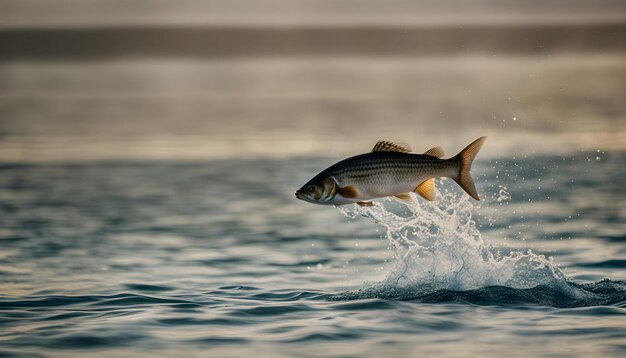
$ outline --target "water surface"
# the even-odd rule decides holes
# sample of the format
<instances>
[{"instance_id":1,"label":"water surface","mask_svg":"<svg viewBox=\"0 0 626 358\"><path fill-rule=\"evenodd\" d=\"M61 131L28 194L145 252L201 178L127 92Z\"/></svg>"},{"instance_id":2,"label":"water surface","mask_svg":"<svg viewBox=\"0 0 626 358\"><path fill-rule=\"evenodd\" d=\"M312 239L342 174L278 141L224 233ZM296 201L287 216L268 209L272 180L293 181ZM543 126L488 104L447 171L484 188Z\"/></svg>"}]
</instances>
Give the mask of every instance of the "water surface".
<instances>
[{"instance_id":1,"label":"water surface","mask_svg":"<svg viewBox=\"0 0 626 358\"><path fill-rule=\"evenodd\" d=\"M499 356L516 351L531 355L574 356L622 356L626 351L626 252L624 194L621 186L626 160L625 152L588 152L566 156L541 155L524 158L481 157L474 168L481 204L469 200L451 181L438 181L438 201L432 204L421 201L409 207L387 200L373 208L331 208L296 201L292 192L311 175L338 158L321 157L183 162L162 161L73 163L3 164L0 168L0 326L1 352L6 355L47 356L99 355L145 356L183 354L190 356L295 356L466 355Z\"/></svg>"}]
</instances>

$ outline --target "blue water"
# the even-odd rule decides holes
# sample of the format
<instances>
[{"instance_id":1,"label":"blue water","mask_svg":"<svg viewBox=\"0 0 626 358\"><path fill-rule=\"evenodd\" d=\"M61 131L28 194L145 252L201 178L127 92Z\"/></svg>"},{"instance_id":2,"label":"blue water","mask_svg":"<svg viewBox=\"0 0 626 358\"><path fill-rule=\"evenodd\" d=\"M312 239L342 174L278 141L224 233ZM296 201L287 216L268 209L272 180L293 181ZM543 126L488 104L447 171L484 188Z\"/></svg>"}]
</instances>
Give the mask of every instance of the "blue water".
<instances>
[{"instance_id":1,"label":"blue water","mask_svg":"<svg viewBox=\"0 0 626 358\"><path fill-rule=\"evenodd\" d=\"M89 164L1 164L0 169L0 355L5 356L169 356L342 356L532 356L625 356L626 348L626 210L623 186L626 152L578 152L568 156L480 158L473 169L482 202L472 202L450 181L438 181L438 200L431 204L421 200L410 206L387 200L372 208L337 208L312 205L295 199L294 189L337 158L301 158L266 160L222 160L180 163L164 161L120 162L93 162Z\"/></svg>"}]
</instances>

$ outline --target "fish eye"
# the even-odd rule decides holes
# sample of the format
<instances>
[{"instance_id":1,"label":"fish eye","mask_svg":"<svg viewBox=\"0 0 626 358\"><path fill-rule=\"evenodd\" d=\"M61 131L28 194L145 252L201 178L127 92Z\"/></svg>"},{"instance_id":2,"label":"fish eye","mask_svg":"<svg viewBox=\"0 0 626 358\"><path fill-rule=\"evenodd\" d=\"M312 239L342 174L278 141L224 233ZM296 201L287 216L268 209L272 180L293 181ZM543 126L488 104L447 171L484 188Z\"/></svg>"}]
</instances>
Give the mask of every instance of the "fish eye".
<instances>
[{"instance_id":1,"label":"fish eye","mask_svg":"<svg viewBox=\"0 0 626 358\"><path fill-rule=\"evenodd\" d=\"M315 192L317 189L315 185L312 185L308 187L307 190L310 193L315 193Z\"/></svg>"}]
</instances>

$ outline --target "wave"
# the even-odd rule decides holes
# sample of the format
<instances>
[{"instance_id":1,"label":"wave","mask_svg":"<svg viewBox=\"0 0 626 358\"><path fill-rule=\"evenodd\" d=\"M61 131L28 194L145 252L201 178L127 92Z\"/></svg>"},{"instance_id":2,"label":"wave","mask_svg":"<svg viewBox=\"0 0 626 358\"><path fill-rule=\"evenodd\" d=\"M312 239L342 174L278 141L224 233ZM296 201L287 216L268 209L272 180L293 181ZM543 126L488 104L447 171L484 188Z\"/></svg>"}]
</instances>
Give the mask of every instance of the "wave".
<instances>
[{"instance_id":1,"label":"wave","mask_svg":"<svg viewBox=\"0 0 626 358\"><path fill-rule=\"evenodd\" d=\"M445 189L435 202L424 202L415 198L412 203L405 206L388 202L378 203L372 207L345 206L338 209L348 217L355 218L360 215L371 219L384 227L384 236L395 250L395 265L385 279L379 282L366 282L362 288L333 295L330 300L349 300L377 298L435 303L440 302L461 302L485 305L500 305L533 304L557 307L571 307L601 305L623 305L626 301L626 286L624 282L606 280L588 284L577 284L569 280L553 259L538 255L529 250L512 252L505 256L485 243L472 217L474 206L467 195ZM511 196L501 190L497 202L506 201Z\"/></svg>"},{"instance_id":2,"label":"wave","mask_svg":"<svg viewBox=\"0 0 626 358\"><path fill-rule=\"evenodd\" d=\"M567 282L568 287L566 291L557 287L542 285L527 289L518 289L502 286L491 286L478 289L462 291L442 290L420 296L419 293L407 288L397 291L393 294L389 291L383 293L366 289L342 293L331 297L331 300L357 300L371 298L393 299L426 303L458 303L495 306L506 305L517 305L522 306L535 305L565 308L595 306L609 306L626 307L626 283L622 281L612 281L607 279L595 283L583 284L578 284L571 282Z\"/></svg>"},{"instance_id":3,"label":"wave","mask_svg":"<svg viewBox=\"0 0 626 358\"><path fill-rule=\"evenodd\" d=\"M152 305L169 305L175 307L178 305L193 304L194 302L177 298L173 299L130 293L119 293L111 295L93 295L71 296L46 296L24 297L17 299L0 299L0 309L8 310L11 309L25 309L45 307L58 307L82 305L88 305L118 307L126 307Z\"/></svg>"}]
</instances>

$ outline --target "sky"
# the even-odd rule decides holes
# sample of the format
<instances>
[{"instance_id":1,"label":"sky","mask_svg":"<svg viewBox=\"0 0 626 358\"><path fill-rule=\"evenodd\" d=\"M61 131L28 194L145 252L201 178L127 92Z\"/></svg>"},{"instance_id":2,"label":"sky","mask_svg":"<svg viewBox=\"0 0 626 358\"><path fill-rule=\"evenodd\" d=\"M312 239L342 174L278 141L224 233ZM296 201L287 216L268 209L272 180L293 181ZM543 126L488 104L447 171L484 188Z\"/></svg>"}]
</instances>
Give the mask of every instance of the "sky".
<instances>
[{"instance_id":1,"label":"sky","mask_svg":"<svg viewBox=\"0 0 626 358\"><path fill-rule=\"evenodd\" d=\"M453 0L449 1L427 0L412 1L408 0L341 0L337 1L313 0L262 0L258 1L240 0L137 0L133 1L117 0L59 0L51 1L29 0L0 0L0 27L73 27L132 25L215 25L219 24L242 25L342 25L365 24L391 25L448 24L470 23L587 22L620 21L626 20L626 0L523 0Z\"/></svg>"}]
</instances>

